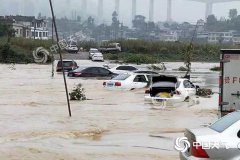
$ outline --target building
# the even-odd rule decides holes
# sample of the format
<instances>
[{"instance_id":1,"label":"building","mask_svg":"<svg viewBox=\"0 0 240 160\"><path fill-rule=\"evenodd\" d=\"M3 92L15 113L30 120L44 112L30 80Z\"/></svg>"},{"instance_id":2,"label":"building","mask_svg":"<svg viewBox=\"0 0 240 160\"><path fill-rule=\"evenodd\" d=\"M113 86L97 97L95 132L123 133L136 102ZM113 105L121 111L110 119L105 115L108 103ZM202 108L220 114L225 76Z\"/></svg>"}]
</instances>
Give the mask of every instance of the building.
<instances>
[{"instance_id":1,"label":"building","mask_svg":"<svg viewBox=\"0 0 240 160\"><path fill-rule=\"evenodd\" d=\"M179 40L179 35L177 31L174 31L171 30L167 31L160 33L160 40L162 41L175 42Z\"/></svg>"},{"instance_id":2,"label":"building","mask_svg":"<svg viewBox=\"0 0 240 160\"><path fill-rule=\"evenodd\" d=\"M12 27L15 31L15 36L18 37L28 38L39 39L47 40L49 35L47 27L47 22L45 18L40 18L36 19L35 17L31 16L22 16L18 15L16 16L10 16L0 17L0 22L7 23L7 24L12 26Z\"/></svg>"},{"instance_id":3,"label":"building","mask_svg":"<svg viewBox=\"0 0 240 160\"><path fill-rule=\"evenodd\" d=\"M208 35L208 42L211 43L231 43L233 38L233 32L231 31L227 32L209 32Z\"/></svg>"}]
</instances>

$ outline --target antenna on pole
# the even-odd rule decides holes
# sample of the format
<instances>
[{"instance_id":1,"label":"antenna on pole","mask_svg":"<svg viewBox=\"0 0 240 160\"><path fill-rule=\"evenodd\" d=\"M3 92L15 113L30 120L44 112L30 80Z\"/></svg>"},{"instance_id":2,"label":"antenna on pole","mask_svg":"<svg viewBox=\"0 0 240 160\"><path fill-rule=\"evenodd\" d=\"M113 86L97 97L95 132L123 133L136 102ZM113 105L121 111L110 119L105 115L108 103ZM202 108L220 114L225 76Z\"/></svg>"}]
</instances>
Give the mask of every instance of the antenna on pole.
<instances>
[{"instance_id":1,"label":"antenna on pole","mask_svg":"<svg viewBox=\"0 0 240 160\"><path fill-rule=\"evenodd\" d=\"M70 118L71 116L71 109L69 99L68 89L67 86L65 73L63 65L62 55L60 49L59 40L57 28L56 24L55 17L53 9L52 2L53 1L49 0L51 10L52 16L52 18L53 22L56 35L57 44L58 48L57 50L60 56L60 60L62 65L60 66L62 66L62 70L64 82L66 94L67 101L69 114Z\"/></svg>"}]
</instances>

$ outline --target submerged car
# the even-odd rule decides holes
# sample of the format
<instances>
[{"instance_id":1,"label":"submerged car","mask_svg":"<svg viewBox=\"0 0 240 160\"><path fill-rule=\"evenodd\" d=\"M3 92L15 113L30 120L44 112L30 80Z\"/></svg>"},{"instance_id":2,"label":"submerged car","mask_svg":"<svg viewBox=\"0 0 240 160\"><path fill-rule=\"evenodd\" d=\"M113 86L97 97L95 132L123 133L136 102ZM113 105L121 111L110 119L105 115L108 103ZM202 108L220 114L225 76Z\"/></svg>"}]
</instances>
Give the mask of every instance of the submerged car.
<instances>
[{"instance_id":1,"label":"submerged car","mask_svg":"<svg viewBox=\"0 0 240 160\"><path fill-rule=\"evenodd\" d=\"M148 99L151 100L164 101L168 100L183 101L196 94L196 88L197 88L190 80L183 78L178 78L174 76L171 76L161 75L159 76L153 76L152 79L150 87L145 93L146 93L145 99L148 100Z\"/></svg>"},{"instance_id":2,"label":"submerged car","mask_svg":"<svg viewBox=\"0 0 240 160\"><path fill-rule=\"evenodd\" d=\"M229 114L220 119L208 127L197 129L188 129L185 131L185 135L188 145L185 144L186 148L185 151L180 152L180 159L183 160L236 160L240 159L240 122L240 110Z\"/></svg>"},{"instance_id":3,"label":"submerged car","mask_svg":"<svg viewBox=\"0 0 240 160\"><path fill-rule=\"evenodd\" d=\"M79 68L68 73L68 77L106 77L111 78L117 75L118 74L113 73L107 69L102 67L87 67L89 68L81 69Z\"/></svg>"},{"instance_id":4,"label":"submerged car","mask_svg":"<svg viewBox=\"0 0 240 160\"><path fill-rule=\"evenodd\" d=\"M134 72L138 70L136 67L128 65L121 65L114 67L109 70L113 72L113 73L122 74L130 73Z\"/></svg>"},{"instance_id":5,"label":"submerged car","mask_svg":"<svg viewBox=\"0 0 240 160\"><path fill-rule=\"evenodd\" d=\"M77 69L78 67L77 63L73 60L63 60L63 65L64 71L68 71L67 72ZM62 64L60 60L59 60L57 64L56 71L57 72L62 72Z\"/></svg>"},{"instance_id":6,"label":"submerged car","mask_svg":"<svg viewBox=\"0 0 240 160\"><path fill-rule=\"evenodd\" d=\"M139 74L136 73L132 74L121 74L117 76L110 80L103 82L103 86L108 89L112 89L129 90L143 88L147 87L150 82L151 78L151 75L147 74Z\"/></svg>"}]
</instances>

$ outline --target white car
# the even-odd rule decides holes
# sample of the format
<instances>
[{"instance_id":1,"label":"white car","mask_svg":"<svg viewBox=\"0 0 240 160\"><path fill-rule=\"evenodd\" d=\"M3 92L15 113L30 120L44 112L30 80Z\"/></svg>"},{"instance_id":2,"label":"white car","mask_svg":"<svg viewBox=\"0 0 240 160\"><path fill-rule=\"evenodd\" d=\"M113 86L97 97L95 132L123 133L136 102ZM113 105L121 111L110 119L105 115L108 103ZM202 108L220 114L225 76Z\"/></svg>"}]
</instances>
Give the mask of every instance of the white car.
<instances>
[{"instance_id":1,"label":"white car","mask_svg":"<svg viewBox=\"0 0 240 160\"><path fill-rule=\"evenodd\" d=\"M89 53L89 59L91 59L93 55L93 54L98 53L99 53L98 49L94 48L90 48Z\"/></svg>"},{"instance_id":2,"label":"white car","mask_svg":"<svg viewBox=\"0 0 240 160\"><path fill-rule=\"evenodd\" d=\"M147 87L151 78L151 75L145 74L120 74L112 79L104 82L103 85L105 88L110 89L128 90L143 88Z\"/></svg>"},{"instance_id":3,"label":"white car","mask_svg":"<svg viewBox=\"0 0 240 160\"><path fill-rule=\"evenodd\" d=\"M134 72L138 70L137 68L129 65L118 65L118 66L111 68L110 71L117 74L128 74Z\"/></svg>"},{"instance_id":4,"label":"white car","mask_svg":"<svg viewBox=\"0 0 240 160\"><path fill-rule=\"evenodd\" d=\"M178 78L174 76L170 76L160 75L161 76L156 76L152 77L152 81L149 89L147 90L146 91L145 100L149 100L164 101L170 100L177 101L183 101L196 94L196 87L190 80L183 78Z\"/></svg>"},{"instance_id":5,"label":"white car","mask_svg":"<svg viewBox=\"0 0 240 160\"><path fill-rule=\"evenodd\" d=\"M91 58L93 62L94 61L104 61L103 54L101 52L97 52L93 54Z\"/></svg>"},{"instance_id":6,"label":"white car","mask_svg":"<svg viewBox=\"0 0 240 160\"><path fill-rule=\"evenodd\" d=\"M187 146L180 153L180 159L183 160L240 160L240 110L229 114L222 118L217 121L208 127L204 128L196 129L187 129L185 133L186 140L183 145Z\"/></svg>"},{"instance_id":7,"label":"white car","mask_svg":"<svg viewBox=\"0 0 240 160\"><path fill-rule=\"evenodd\" d=\"M77 45L70 44L72 45L68 45L65 49L68 53L78 53L79 49L77 46Z\"/></svg>"}]
</instances>

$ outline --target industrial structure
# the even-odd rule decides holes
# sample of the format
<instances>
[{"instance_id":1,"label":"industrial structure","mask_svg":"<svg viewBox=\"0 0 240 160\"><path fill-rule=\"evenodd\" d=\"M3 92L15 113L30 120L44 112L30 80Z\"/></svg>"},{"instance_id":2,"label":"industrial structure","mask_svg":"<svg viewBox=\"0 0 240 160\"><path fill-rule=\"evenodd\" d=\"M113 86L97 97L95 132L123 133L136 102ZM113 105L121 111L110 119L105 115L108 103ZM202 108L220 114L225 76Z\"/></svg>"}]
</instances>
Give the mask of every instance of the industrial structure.
<instances>
[{"instance_id":1,"label":"industrial structure","mask_svg":"<svg viewBox=\"0 0 240 160\"><path fill-rule=\"evenodd\" d=\"M204 3L206 4L205 17L206 20L208 16L214 14L212 12L213 8L213 4L216 3L231 2L236 1L240 1L240 0L190 0L193 1Z\"/></svg>"},{"instance_id":2,"label":"industrial structure","mask_svg":"<svg viewBox=\"0 0 240 160\"><path fill-rule=\"evenodd\" d=\"M155 11L154 10L158 7L155 3L158 1L166 1L167 3L167 15L166 19L168 22L172 21L172 4L173 4L175 0L148 0L149 6L148 11L149 9L149 19L147 20L154 22L154 15ZM33 13L35 8L36 10L36 6L31 3L30 4L31 0L26 0L20 3L16 0L14 0L15 5L14 6L17 11L18 9L18 14L22 15L26 15L31 13L32 11ZM193 1L197 2L204 3L206 4L205 15L205 19L210 15L212 14L213 6L216 3L231 2L236 1L240 1L240 0L184 0L187 1ZM95 0L95 1L97 5L97 10L95 14L97 15L98 19L97 19L100 24L103 20L104 4L105 3L112 0ZM81 5L80 10L81 8L81 14L83 17L87 17L88 11L87 9L89 1L87 0L81 0ZM132 19L133 20L137 14L137 0L131 0L130 3L131 7ZM116 11L118 15L122 15L120 13L121 0L116 0L114 1L115 5L112 11ZM66 0L66 2L69 6L70 1L71 0ZM31 5L31 6L29 10L29 5ZM76 6L74 10L77 10ZM55 4L56 3L58 2L55 0Z\"/></svg>"}]
</instances>

